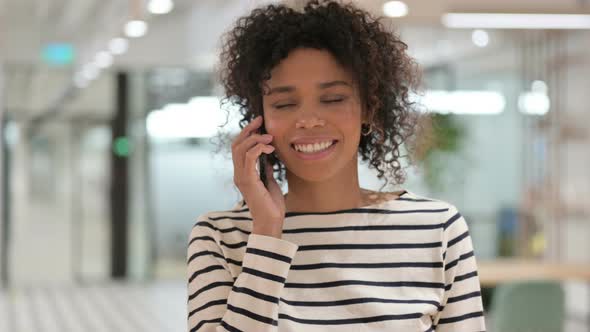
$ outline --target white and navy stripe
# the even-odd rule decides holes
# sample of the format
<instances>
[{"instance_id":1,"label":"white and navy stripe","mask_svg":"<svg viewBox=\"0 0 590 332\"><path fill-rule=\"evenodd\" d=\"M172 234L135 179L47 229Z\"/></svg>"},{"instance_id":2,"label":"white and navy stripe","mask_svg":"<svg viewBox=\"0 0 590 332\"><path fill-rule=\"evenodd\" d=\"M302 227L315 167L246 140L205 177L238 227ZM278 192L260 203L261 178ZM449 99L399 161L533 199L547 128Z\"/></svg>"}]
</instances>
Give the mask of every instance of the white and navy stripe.
<instances>
[{"instance_id":1,"label":"white and navy stripe","mask_svg":"<svg viewBox=\"0 0 590 332\"><path fill-rule=\"evenodd\" d=\"M287 213L281 239L252 233L252 218L246 205L239 203L232 210L210 212L199 216L190 236L187 255L188 305L188 331L392 331L484 331L485 327L476 262L466 221L454 206L445 202L421 197L406 191L400 198L376 206L320 213Z\"/></svg>"}]
</instances>

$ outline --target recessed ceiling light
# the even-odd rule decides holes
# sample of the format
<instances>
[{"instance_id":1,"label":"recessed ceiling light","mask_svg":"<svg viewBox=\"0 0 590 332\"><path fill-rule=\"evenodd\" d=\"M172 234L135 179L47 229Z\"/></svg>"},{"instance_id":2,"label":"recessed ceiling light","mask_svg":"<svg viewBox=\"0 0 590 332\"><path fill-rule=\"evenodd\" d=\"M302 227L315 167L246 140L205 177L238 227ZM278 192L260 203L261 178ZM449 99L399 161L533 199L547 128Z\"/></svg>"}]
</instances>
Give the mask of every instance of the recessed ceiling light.
<instances>
[{"instance_id":1,"label":"recessed ceiling light","mask_svg":"<svg viewBox=\"0 0 590 332\"><path fill-rule=\"evenodd\" d=\"M91 81L97 78L100 71L98 67L92 63L88 63L82 70L82 74L84 78L88 81Z\"/></svg>"},{"instance_id":2,"label":"recessed ceiling light","mask_svg":"<svg viewBox=\"0 0 590 332\"><path fill-rule=\"evenodd\" d=\"M487 46L489 42L489 36L487 32L483 30L474 30L472 33L472 40L475 45L482 48Z\"/></svg>"},{"instance_id":3,"label":"recessed ceiling light","mask_svg":"<svg viewBox=\"0 0 590 332\"><path fill-rule=\"evenodd\" d=\"M139 20L130 20L125 26L125 34L129 37L135 38L140 37L146 34L147 30L147 24L145 21Z\"/></svg>"},{"instance_id":4,"label":"recessed ceiling light","mask_svg":"<svg viewBox=\"0 0 590 332\"><path fill-rule=\"evenodd\" d=\"M173 8L174 4L171 0L151 0L148 4L148 9L150 13L155 14L166 14L170 12Z\"/></svg>"},{"instance_id":5,"label":"recessed ceiling light","mask_svg":"<svg viewBox=\"0 0 590 332\"><path fill-rule=\"evenodd\" d=\"M128 43L127 39L123 38L115 38L110 41L108 46L109 50L112 54L117 55L125 53L128 49Z\"/></svg>"},{"instance_id":6,"label":"recessed ceiling light","mask_svg":"<svg viewBox=\"0 0 590 332\"><path fill-rule=\"evenodd\" d=\"M104 51L102 51L96 54L95 61L96 65L100 68L106 68L112 65L113 61L113 57L110 52Z\"/></svg>"},{"instance_id":7,"label":"recessed ceiling light","mask_svg":"<svg viewBox=\"0 0 590 332\"><path fill-rule=\"evenodd\" d=\"M383 4L383 10L384 14L390 17L402 17L407 15L408 13L408 7L404 2L400 1L389 1Z\"/></svg>"}]
</instances>

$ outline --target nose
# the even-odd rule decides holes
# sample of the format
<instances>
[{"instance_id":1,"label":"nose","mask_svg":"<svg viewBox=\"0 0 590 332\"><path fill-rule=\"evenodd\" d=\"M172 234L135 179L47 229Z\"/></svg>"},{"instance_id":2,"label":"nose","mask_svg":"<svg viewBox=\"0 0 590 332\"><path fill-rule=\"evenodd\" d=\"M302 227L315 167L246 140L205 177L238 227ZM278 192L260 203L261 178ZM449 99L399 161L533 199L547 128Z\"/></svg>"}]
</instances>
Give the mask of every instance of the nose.
<instances>
[{"instance_id":1,"label":"nose","mask_svg":"<svg viewBox=\"0 0 590 332\"><path fill-rule=\"evenodd\" d=\"M303 112L302 116L297 120L297 124L296 127L299 128L312 128L315 126L324 126L325 124L325 120L321 119L313 112L306 114L308 112Z\"/></svg>"}]
</instances>

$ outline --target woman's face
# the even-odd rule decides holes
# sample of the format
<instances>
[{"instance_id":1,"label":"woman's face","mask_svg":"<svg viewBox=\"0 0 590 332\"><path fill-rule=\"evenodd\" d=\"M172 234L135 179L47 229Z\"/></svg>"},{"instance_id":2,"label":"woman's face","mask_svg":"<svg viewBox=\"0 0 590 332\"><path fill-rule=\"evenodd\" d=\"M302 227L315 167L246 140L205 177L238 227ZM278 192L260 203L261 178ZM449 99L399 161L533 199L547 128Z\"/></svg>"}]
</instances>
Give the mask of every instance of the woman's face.
<instances>
[{"instance_id":1,"label":"woman's face","mask_svg":"<svg viewBox=\"0 0 590 332\"><path fill-rule=\"evenodd\" d=\"M265 129L274 137L271 144L275 147L275 154L284 164L288 171L307 181L320 181L333 176L352 163L356 166L361 127L362 109L358 89L354 84L351 74L338 64L336 60L328 51L305 48L295 50L271 70L271 77L264 86L263 102ZM338 140L331 148L331 152L319 159L307 159L294 149L293 142L299 140L324 141Z\"/></svg>"}]
</instances>

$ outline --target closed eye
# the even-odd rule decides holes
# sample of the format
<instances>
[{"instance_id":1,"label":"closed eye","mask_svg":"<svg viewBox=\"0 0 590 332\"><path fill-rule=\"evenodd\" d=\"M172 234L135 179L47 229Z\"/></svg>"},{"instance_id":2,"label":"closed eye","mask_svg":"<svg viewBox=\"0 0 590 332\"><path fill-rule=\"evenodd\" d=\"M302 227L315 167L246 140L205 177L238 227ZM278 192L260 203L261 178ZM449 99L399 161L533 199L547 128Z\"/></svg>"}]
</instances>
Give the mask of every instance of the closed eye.
<instances>
[{"instance_id":1,"label":"closed eye","mask_svg":"<svg viewBox=\"0 0 590 332\"><path fill-rule=\"evenodd\" d=\"M341 102L345 99L341 98L340 99L336 99L326 100L322 101L325 103L336 103Z\"/></svg>"},{"instance_id":2,"label":"closed eye","mask_svg":"<svg viewBox=\"0 0 590 332\"><path fill-rule=\"evenodd\" d=\"M294 106L296 105L294 104L285 104L281 105L276 105L275 108L280 109L289 107Z\"/></svg>"},{"instance_id":3,"label":"closed eye","mask_svg":"<svg viewBox=\"0 0 590 332\"><path fill-rule=\"evenodd\" d=\"M345 100L347 98L336 98L334 99L330 99L322 100L323 103L328 104L332 104L339 103ZM292 103L290 104L275 105L275 109L280 109L292 107L297 105Z\"/></svg>"}]
</instances>

